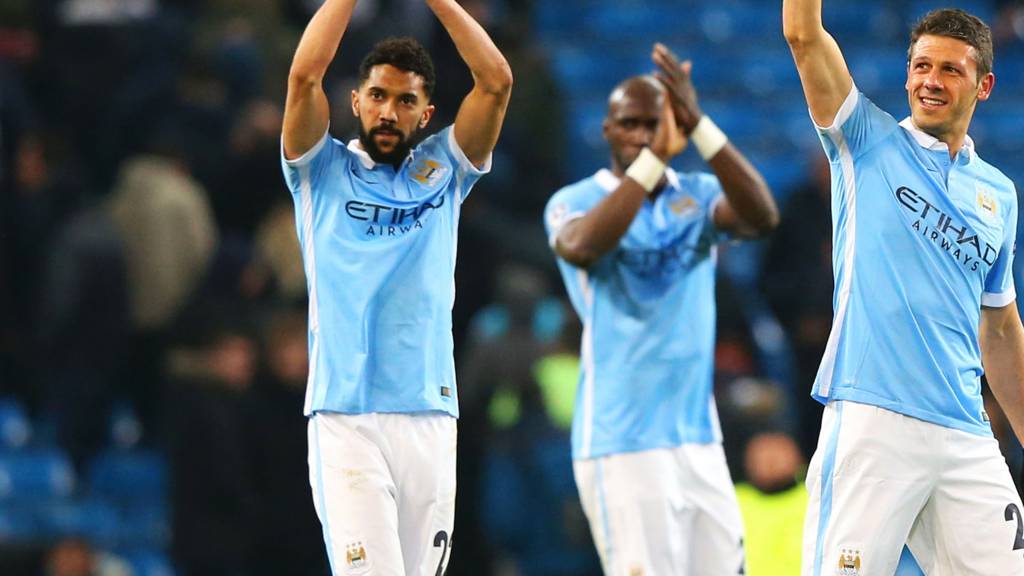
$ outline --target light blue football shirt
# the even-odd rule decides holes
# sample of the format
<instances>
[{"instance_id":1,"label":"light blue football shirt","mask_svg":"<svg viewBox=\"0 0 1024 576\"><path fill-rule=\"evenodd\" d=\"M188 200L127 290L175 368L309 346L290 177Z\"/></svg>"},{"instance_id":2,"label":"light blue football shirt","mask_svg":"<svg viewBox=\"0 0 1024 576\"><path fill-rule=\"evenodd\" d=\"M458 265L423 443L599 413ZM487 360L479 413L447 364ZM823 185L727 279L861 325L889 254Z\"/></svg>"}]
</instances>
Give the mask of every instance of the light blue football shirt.
<instances>
[{"instance_id":1,"label":"light blue football shirt","mask_svg":"<svg viewBox=\"0 0 1024 576\"><path fill-rule=\"evenodd\" d=\"M645 202L617 247L584 270L557 257L558 265L572 303L582 322L581 369L572 430L572 450L574 459L585 459L615 453L671 447L686 443L720 442L721 434L712 391L713 358L716 322L715 292L716 244L721 236L712 223L713 208L723 193L718 180L709 174L682 174L667 170L668 185L654 200ZM559 191L547 202L545 222L552 246L563 225L584 215L619 185L620 180L606 169Z\"/></svg>"},{"instance_id":2,"label":"light blue football shirt","mask_svg":"<svg viewBox=\"0 0 1024 576\"><path fill-rule=\"evenodd\" d=\"M404 413L438 411L458 417L451 316L455 296L454 279L458 224L461 204L478 178L490 169L490 159L482 171L473 166L455 141L451 126L419 143L397 171L389 164L376 164L354 139L346 146L325 134L319 143L297 160L282 159L283 172L296 206L296 222L307 279L309 299L309 374L304 409L305 414L324 411L354 414L376 412Z\"/></svg>"},{"instance_id":3,"label":"light blue football shirt","mask_svg":"<svg viewBox=\"0 0 1024 576\"><path fill-rule=\"evenodd\" d=\"M832 168L833 260L835 278L834 323L812 393L818 401L847 400L873 405L944 426L982 435L991 435L980 393L981 362L979 328L981 306L1002 307L1016 299L1011 271L1017 219L1017 200L1013 182L978 156L970 138L952 161L946 145L915 127L910 118L900 122L875 106L854 87L830 127L818 131Z\"/></svg>"}]
</instances>

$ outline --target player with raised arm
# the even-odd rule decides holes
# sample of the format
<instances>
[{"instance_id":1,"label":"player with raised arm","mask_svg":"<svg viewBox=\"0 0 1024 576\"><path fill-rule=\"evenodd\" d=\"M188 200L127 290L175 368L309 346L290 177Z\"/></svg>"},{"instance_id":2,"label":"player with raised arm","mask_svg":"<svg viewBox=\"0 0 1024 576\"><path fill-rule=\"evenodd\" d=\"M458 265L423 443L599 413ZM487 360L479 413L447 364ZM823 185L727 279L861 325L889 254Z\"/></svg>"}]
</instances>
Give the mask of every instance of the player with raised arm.
<instances>
[{"instance_id":1,"label":"player with raised arm","mask_svg":"<svg viewBox=\"0 0 1024 576\"><path fill-rule=\"evenodd\" d=\"M453 0L424 0L448 32L474 79L474 86L461 104L454 123L413 147L414 136L428 124L434 109L430 101L435 82L433 63L424 49L412 39L382 40L360 64L360 86L351 93L351 108L359 123L359 137L345 145L328 135L329 105L321 83L351 16L356 0L326 0L310 21L297 48L290 72L282 138L283 170L295 202L298 231L308 283L310 368L304 410L308 416L310 480L333 574L441 575L448 559L454 519L456 420L458 414L451 321L457 229L461 203L480 176L487 172L509 99L512 81L509 65L482 28Z\"/></svg>"},{"instance_id":2,"label":"player with raised arm","mask_svg":"<svg viewBox=\"0 0 1024 576\"><path fill-rule=\"evenodd\" d=\"M677 574L717 576L743 573L742 521L724 455L712 389L713 353L716 319L714 298L716 243L726 235L754 236L769 232L778 222L777 208L762 177L700 109L690 78L691 67L658 43L652 54L658 74L627 79L612 91L603 128L611 153L611 167L555 193L546 206L545 223L568 294L585 327L581 347L582 367L572 432L575 479L605 573L616 576ZM666 165L692 142L715 174L676 172Z\"/></svg>"},{"instance_id":3,"label":"player with raised arm","mask_svg":"<svg viewBox=\"0 0 1024 576\"><path fill-rule=\"evenodd\" d=\"M1017 219L1017 196L1011 180L980 158L967 131L977 103L988 99L995 84L991 32L980 19L956 9L936 10L924 16L911 33L906 86L911 115L899 122L858 92L836 42L822 26L821 0L783 0L784 31L798 69L809 108L832 169L835 288L833 329L811 394L826 405L819 442L806 479L811 499L804 530L803 575L891 576L905 542L926 575L1024 575L1022 505L984 413L980 389L982 371L1019 436L1024 430L1024 333L1016 308L1011 271Z\"/></svg>"}]
</instances>

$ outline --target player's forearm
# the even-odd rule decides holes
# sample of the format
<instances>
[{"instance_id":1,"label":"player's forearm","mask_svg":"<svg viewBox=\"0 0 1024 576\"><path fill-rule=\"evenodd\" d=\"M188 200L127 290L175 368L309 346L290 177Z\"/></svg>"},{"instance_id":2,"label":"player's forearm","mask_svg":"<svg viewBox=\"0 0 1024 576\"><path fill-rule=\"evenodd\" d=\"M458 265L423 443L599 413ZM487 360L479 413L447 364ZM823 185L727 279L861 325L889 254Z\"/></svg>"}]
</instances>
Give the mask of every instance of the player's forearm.
<instances>
[{"instance_id":1,"label":"player's forearm","mask_svg":"<svg viewBox=\"0 0 1024 576\"><path fill-rule=\"evenodd\" d=\"M822 0L783 0L783 30L785 38L790 44L811 42L819 40L825 32L822 23Z\"/></svg>"},{"instance_id":2,"label":"player's forearm","mask_svg":"<svg viewBox=\"0 0 1024 576\"><path fill-rule=\"evenodd\" d=\"M508 94L512 86L512 71L507 61L480 24L475 21L455 0L426 0L427 4L447 31L462 59L470 69L477 87L488 93L495 94Z\"/></svg>"},{"instance_id":3,"label":"player's forearm","mask_svg":"<svg viewBox=\"0 0 1024 576\"><path fill-rule=\"evenodd\" d=\"M1015 309L1012 315L1000 322L983 321L981 335L981 344L984 368L989 385L996 399L1006 415L1018 438L1024 444L1024 330ZM983 315L988 313L987 309L983 311ZM1008 306L1014 307L1015 303Z\"/></svg>"},{"instance_id":4,"label":"player's forearm","mask_svg":"<svg viewBox=\"0 0 1024 576\"><path fill-rule=\"evenodd\" d=\"M584 216L568 224L558 236L555 249L559 256L574 265L583 268L587 268L618 245L648 195L642 186L630 178L624 178L616 191L606 197Z\"/></svg>"},{"instance_id":5,"label":"player's forearm","mask_svg":"<svg viewBox=\"0 0 1024 576\"><path fill-rule=\"evenodd\" d=\"M315 83L319 85L335 56L342 37L349 23L356 0L326 0L313 16L307 26L296 49L289 74L290 83Z\"/></svg>"},{"instance_id":6,"label":"player's forearm","mask_svg":"<svg viewBox=\"0 0 1024 576\"><path fill-rule=\"evenodd\" d=\"M742 229L752 235L764 235L775 229L779 222L779 211L769 188L759 171L729 142L720 151L707 161L721 184L726 198L743 224Z\"/></svg>"}]
</instances>

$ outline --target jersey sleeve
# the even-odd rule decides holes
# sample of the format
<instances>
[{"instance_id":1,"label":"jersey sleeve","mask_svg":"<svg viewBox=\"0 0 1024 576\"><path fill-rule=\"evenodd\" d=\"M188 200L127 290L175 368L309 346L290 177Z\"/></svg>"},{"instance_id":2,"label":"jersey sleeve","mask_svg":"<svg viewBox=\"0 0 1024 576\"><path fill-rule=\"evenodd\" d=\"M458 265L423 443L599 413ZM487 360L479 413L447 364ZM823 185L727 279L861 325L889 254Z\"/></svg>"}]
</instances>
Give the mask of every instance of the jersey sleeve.
<instances>
[{"instance_id":1,"label":"jersey sleeve","mask_svg":"<svg viewBox=\"0 0 1024 576\"><path fill-rule=\"evenodd\" d=\"M342 145L330 137L329 131L325 131L321 139L309 150L296 159L287 159L284 154L283 139L281 146L281 155L282 169L286 183L293 195L300 195L303 189L304 183L308 182L310 186L310 191L316 190L328 167L332 162L345 161L349 155Z\"/></svg>"},{"instance_id":2,"label":"jersey sleeve","mask_svg":"<svg viewBox=\"0 0 1024 576\"><path fill-rule=\"evenodd\" d=\"M595 203L593 199L589 197L579 185L561 189L552 196L547 203L544 213L544 223L549 245L553 250L558 235L566 224L583 216L592 208Z\"/></svg>"},{"instance_id":3,"label":"jersey sleeve","mask_svg":"<svg viewBox=\"0 0 1024 576\"><path fill-rule=\"evenodd\" d=\"M1016 297L1013 276L1013 262L1016 245L1017 219L1018 210L1016 193L1006 195L1008 205L1005 210L1003 227L1004 231L1003 240L995 263L987 275L981 301L983 306L997 308L1005 306L1013 302Z\"/></svg>"},{"instance_id":4,"label":"jersey sleeve","mask_svg":"<svg viewBox=\"0 0 1024 576\"><path fill-rule=\"evenodd\" d=\"M696 173L691 176L691 187L705 216L705 235L710 236L713 240L718 241L729 239L733 235L716 227L714 220L714 213L719 203L725 200L724 192L717 177L708 173Z\"/></svg>"},{"instance_id":5,"label":"jersey sleeve","mask_svg":"<svg viewBox=\"0 0 1024 576\"><path fill-rule=\"evenodd\" d=\"M448 126L424 142L424 148L437 148L446 156L452 167L455 181L454 192L458 203L463 202L468 196L473 187L482 176L490 172L492 164L493 153L489 155L483 166L479 168L470 161L455 139L453 125Z\"/></svg>"},{"instance_id":6,"label":"jersey sleeve","mask_svg":"<svg viewBox=\"0 0 1024 576\"><path fill-rule=\"evenodd\" d=\"M898 122L889 114L879 108L857 89L855 84L834 118L832 125L825 127L815 125L821 142L830 161L839 162L848 154L851 160L857 158L899 128Z\"/></svg>"}]
</instances>

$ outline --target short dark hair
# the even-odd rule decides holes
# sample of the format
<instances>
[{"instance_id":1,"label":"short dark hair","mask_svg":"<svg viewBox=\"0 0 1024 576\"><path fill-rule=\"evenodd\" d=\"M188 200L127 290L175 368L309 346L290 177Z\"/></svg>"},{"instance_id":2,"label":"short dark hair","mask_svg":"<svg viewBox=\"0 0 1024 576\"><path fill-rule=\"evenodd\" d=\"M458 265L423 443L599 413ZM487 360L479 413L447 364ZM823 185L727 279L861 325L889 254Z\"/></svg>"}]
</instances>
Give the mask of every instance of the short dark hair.
<instances>
[{"instance_id":1,"label":"short dark hair","mask_svg":"<svg viewBox=\"0 0 1024 576\"><path fill-rule=\"evenodd\" d=\"M360 64L359 73L360 84L365 82L369 76L371 69L377 65L388 64L406 72L412 72L424 78L423 88L428 98L432 96L436 81L434 65L431 58L425 48L416 39L409 37L388 38L377 43Z\"/></svg>"},{"instance_id":2,"label":"short dark hair","mask_svg":"<svg viewBox=\"0 0 1024 576\"><path fill-rule=\"evenodd\" d=\"M979 18L960 9L938 9L930 12L921 18L912 30L908 52L908 63L911 57L914 46L920 37L924 35L942 36L957 39L963 41L976 49L976 57L977 75L979 79L992 71L994 57L992 36L990 28Z\"/></svg>"}]
</instances>

